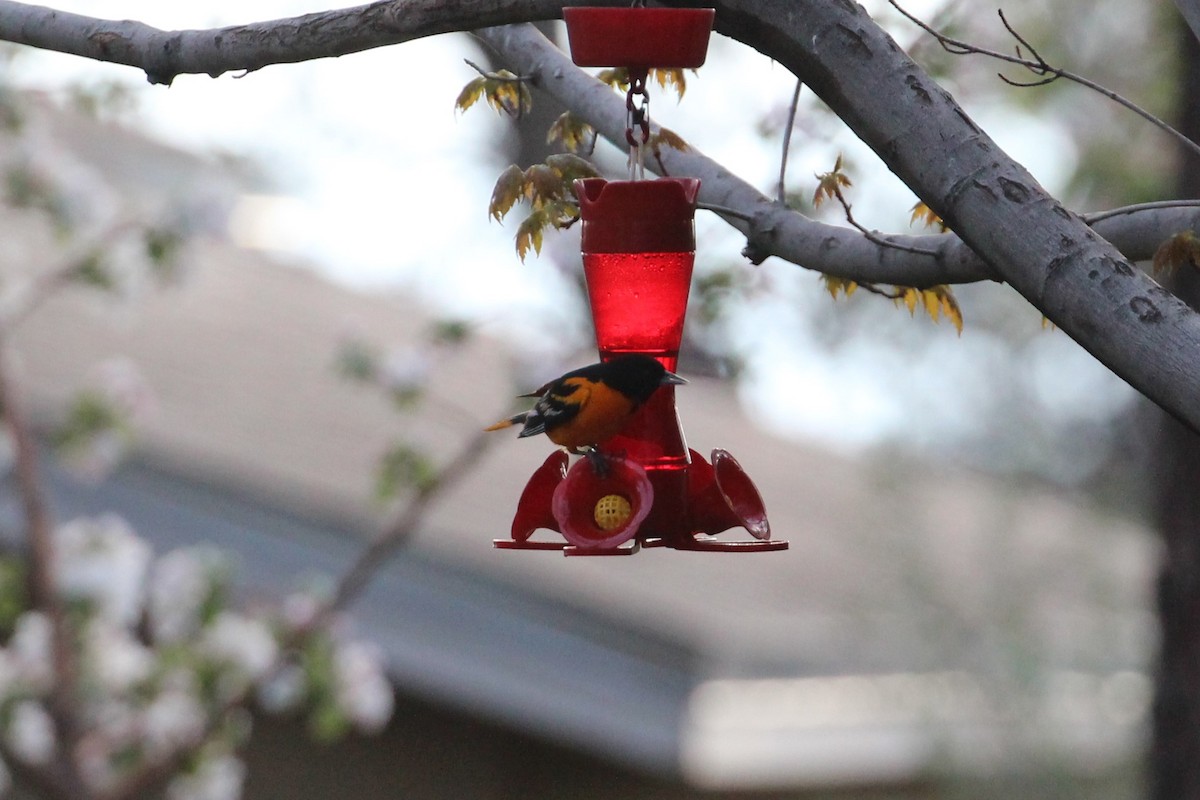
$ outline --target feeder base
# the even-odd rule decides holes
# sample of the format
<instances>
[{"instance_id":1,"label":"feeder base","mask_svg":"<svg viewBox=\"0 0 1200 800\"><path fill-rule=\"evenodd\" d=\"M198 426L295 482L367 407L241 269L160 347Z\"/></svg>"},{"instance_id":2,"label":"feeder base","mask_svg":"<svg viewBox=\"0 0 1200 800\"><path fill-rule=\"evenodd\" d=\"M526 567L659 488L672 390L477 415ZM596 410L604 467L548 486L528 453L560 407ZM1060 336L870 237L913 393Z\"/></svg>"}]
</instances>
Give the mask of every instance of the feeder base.
<instances>
[{"instance_id":1,"label":"feeder base","mask_svg":"<svg viewBox=\"0 0 1200 800\"><path fill-rule=\"evenodd\" d=\"M789 542L785 540L740 540L728 541L706 538L698 538L694 537L680 541L670 541L662 539L651 539L644 542L644 547L665 547L676 550L702 552L736 552L741 553L764 552L775 552L789 549Z\"/></svg>"},{"instance_id":2,"label":"feeder base","mask_svg":"<svg viewBox=\"0 0 1200 800\"><path fill-rule=\"evenodd\" d=\"M636 540L611 548L586 548L570 545L563 548L563 556L570 557L611 556L628 556L636 554L640 548L640 543Z\"/></svg>"},{"instance_id":3,"label":"feeder base","mask_svg":"<svg viewBox=\"0 0 1200 800\"><path fill-rule=\"evenodd\" d=\"M521 541L510 539L493 539L493 549L522 550L540 550L544 551L555 550L561 550L567 546L559 542L535 541Z\"/></svg>"}]
</instances>

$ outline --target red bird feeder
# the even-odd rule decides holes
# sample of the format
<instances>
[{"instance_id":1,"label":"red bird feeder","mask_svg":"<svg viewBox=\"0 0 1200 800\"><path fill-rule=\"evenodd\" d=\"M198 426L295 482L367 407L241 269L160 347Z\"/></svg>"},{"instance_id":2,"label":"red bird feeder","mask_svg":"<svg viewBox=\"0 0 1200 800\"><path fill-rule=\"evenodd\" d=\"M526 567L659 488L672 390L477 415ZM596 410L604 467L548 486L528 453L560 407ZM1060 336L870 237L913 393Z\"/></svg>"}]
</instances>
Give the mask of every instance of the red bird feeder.
<instances>
[{"instance_id":1,"label":"red bird feeder","mask_svg":"<svg viewBox=\"0 0 1200 800\"><path fill-rule=\"evenodd\" d=\"M726 450L713 450L711 464L685 443L676 408L674 386L663 386L641 407L621 433L598 445L608 468L598 475L592 459L581 459L568 471L566 453L554 452L528 482L514 519L511 539L495 540L495 547L509 549L561 549L568 555L632 554L641 546L707 551L748 552L787 549L788 542L770 539L770 528L759 492L734 458ZM601 361L631 352L651 355L672 371L676 368L694 261L695 241L693 221L700 181L692 178L616 181L593 178L575 182L582 220L582 259ZM627 66L631 73L629 142L633 152L648 140L649 122L635 107L635 94L645 95L645 78L653 67L697 67L704 62L714 12L710 9L652 9L636 8L564 8L573 59L581 66ZM754 539L733 542L708 538L733 527L743 527ZM562 533L567 544L532 540L532 533L541 527Z\"/></svg>"}]
</instances>

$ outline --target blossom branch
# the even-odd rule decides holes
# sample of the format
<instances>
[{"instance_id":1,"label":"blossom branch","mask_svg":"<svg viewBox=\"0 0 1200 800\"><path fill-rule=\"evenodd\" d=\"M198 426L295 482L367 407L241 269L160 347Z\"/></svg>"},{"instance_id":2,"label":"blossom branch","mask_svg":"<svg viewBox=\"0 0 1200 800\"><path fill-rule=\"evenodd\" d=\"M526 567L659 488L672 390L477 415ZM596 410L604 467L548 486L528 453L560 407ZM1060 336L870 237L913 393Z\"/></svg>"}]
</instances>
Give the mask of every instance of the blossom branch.
<instances>
[{"instance_id":1,"label":"blossom branch","mask_svg":"<svg viewBox=\"0 0 1200 800\"><path fill-rule=\"evenodd\" d=\"M54 540L54 525L42 480L37 445L12 376L12 356L6 340L0 338L0 409L14 449L16 477L25 518L29 592L32 606L45 614L51 625L51 656L53 663L53 684L49 698L49 709L55 725L58 743L54 759L44 777L48 783L59 786L70 797L87 797L86 788L73 759L74 745L78 739L80 728L77 712L76 694L78 673L72 636L58 589Z\"/></svg>"},{"instance_id":2,"label":"blossom branch","mask_svg":"<svg viewBox=\"0 0 1200 800\"><path fill-rule=\"evenodd\" d=\"M409 542L432 504L442 495L470 473L497 438L481 431L474 434L463 444L458 453L427 482L416 488L405 506L369 546L365 548L339 581L324 616L343 610L354 602L393 552Z\"/></svg>"}]
</instances>

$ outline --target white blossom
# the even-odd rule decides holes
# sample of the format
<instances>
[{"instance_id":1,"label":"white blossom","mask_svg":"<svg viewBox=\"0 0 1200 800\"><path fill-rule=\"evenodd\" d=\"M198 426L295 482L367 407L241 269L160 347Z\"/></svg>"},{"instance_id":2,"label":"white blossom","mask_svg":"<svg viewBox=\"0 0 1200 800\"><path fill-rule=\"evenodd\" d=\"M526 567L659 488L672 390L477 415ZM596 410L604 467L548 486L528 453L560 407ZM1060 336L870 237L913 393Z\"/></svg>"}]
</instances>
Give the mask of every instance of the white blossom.
<instances>
[{"instance_id":1,"label":"white blossom","mask_svg":"<svg viewBox=\"0 0 1200 800\"><path fill-rule=\"evenodd\" d=\"M120 744L127 744L136 738L138 727L138 719L137 712L129 702L111 695L101 695L86 706L88 713L88 721L92 729L107 743L104 749L112 751Z\"/></svg>"},{"instance_id":2,"label":"white blossom","mask_svg":"<svg viewBox=\"0 0 1200 800\"><path fill-rule=\"evenodd\" d=\"M15 656L7 650L0 650L0 700L22 689L28 690L35 687L22 686L22 675ZM1 792L0 797L4 797Z\"/></svg>"},{"instance_id":3,"label":"white blossom","mask_svg":"<svg viewBox=\"0 0 1200 800\"><path fill-rule=\"evenodd\" d=\"M306 676L304 671L299 665L289 664L270 675L259 688L258 701L263 710L269 713L283 713L293 710L306 698Z\"/></svg>"},{"instance_id":4,"label":"white blossom","mask_svg":"<svg viewBox=\"0 0 1200 800\"><path fill-rule=\"evenodd\" d=\"M424 350L412 347L404 347L388 353L380 367L379 380L383 388L401 395L422 392L428 383L432 366L429 354Z\"/></svg>"},{"instance_id":5,"label":"white blossom","mask_svg":"<svg viewBox=\"0 0 1200 800\"><path fill-rule=\"evenodd\" d=\"M258 681L274 665L278 652L278 645L268 626L260 620L252 619L233 612L225 611L219 614L205 630L199 646L201 651L214 661L221 663L238 673L237 677L250 682Z\"/></svg>"},{"instance_id":6,"label":"white blossom","mask_svg":"<svg viewBox=\"0 0 1200 800\"><path fill-rule=\"evenodd\" d=\"M241 794L246 772L245 765L237 758L227 753L206 758L190 773L178 776L170 784L166 793L167 800L238 800Z\"/></svg>"},{"instance_id":7,"label":"white blossom","mask_svg":"<svg viewBox=\"0 0 1200 800\"><path fill-rule=\"evenodd\" d=\"M38 765L47 763L53 755L56 744L53 722L48 713L40 703L29 699L18 703L13 707L5 736L6 743L13 754L26 763Z\"/></svg>"},{"instance_id":8,"label":"white blossom","mask_svg":"<svg viewBox=\"0 0 1200 800\"><path fill-rule=\"evenodd\" d=\"M106 792L116 785L116 770L112 760L112 754L107 747L103 745L99 737L92 736L85 739L76 749L76 761L82 778L87 785L97 792Z\"/></svg>"},{"instance_id":9,"label":"white blossom","mask_svg":"<svg viewBox=\"0 0 1200 800\"><path fill-rule=\"evenodd\" d=\"M126 436L121 432L111 427L91 434L84 440L62 452L64 464L77 479L94 484L107 478L124 457L127 449Z\"/></svg>"},{"instance_id":10,"label":"white blossom","mask_svg":"<svg viewBox=\"0 0 1200 800\"><path fill-rule=\"evenodd\" d=\"M286 597L282 605L282 616L284 623L290 630L295 631L308 627L316 618L322 607L321 603L313 594L306 592L293 592Z\"/></svg>"},{"instance_id":11,"label":"white blossom","mask_svg":"<svg viewBox=\"0 0 1200 800\"><path fill-rule=\"evenodd\" d=\"M224 570L225 560L218 552L206 548L182 548L166 554L155 562L149 588L149 619L152 637L157 641L176 642L192 636L198 631L201 623L200 615L204 604L214 589L214 583Z\"/></svg>"},{"instance_id":12,"label":"white blossom","mask_svg":"<svg viewBox=\"0 0 1200 800\"><path fill-rule=\"evenodd\" d=\"M157 397L136 363L128 357L119 356L104 360L93 368L91 382L97 391L132 425L142 424L152 418L157 411Z\"/></svg>"},{"instance_id":13,"label":"white blossom","mask_svg":"<svg viewBox=\"0 0 1200 800\"><path fill-rule=\"evenodd\" d=\"M152 554L150 546L136 535L127 523L118 515L106 514L96 518L79 518L62 525L57 532L57 547L60 587L65 596L89 601L99 616L130 626L141 616L145 577Z\"/></svg>"},{"instance_id":14,"label":"white blossom","mask_svg":"<svg viewBox=\"0 0 1200 800\"><path fill-rule=\"evenodd\" d=\"M128 629L103 619L97 619L87 626L85 633L84 665L102 690L118 693L126 692L149 676L154 667L155 659L153 652L140 643Z\"/></svg>"},{"instance_id":15,"label":"white blossom","mask_svg":"<svg viewBox=\"0 0 1200 800\"><path fill-rule=\"evenodd\" d=\"M41 612L29 611L20 615L9 643L8 653L15 671L15 678L35 692L45 691L53 682L52 625L48 617Z\"/></svg>"},{"instance_id":16,"label":"white blossom","mask_svg":"<svg viewBox=\"0 0 1200 800\"><path fill-rule=\"evenodd\" d=\"M198 741L204 732L207 720L204 708L194 693L176 690L167 690L156 696L144 710L142 716L142 738L148 754L153 758L163 757L177 749Z\"/></svg>"},{"instance_id":17,"label":"white blossom","mask_svg":"<svg viewBox=\"0 0 1200 800\"><path fill-rule=\"evenodd\" d=\"M394 707L394 693L392 685L385 674L378 649L366 643L356 641L338 645L334 655L335 689L337 705L351 722L360 730L367 733L376 733L384 727L390 718Z\"/></svg>"}]
</instances>

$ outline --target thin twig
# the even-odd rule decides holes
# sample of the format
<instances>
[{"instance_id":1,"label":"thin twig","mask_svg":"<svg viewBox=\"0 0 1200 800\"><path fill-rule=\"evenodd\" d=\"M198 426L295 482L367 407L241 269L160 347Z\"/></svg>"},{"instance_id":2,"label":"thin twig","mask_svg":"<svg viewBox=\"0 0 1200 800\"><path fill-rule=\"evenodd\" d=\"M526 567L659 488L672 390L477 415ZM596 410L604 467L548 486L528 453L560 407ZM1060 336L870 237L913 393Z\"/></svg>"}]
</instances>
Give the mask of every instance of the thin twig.
<instances>
[{"instance_id":1,"label":"thin twig","mask_svg":"<svg viewBox=\"0 0 1200 800\"><path fill-rule=\"evenodd\" d=\"M115 223L96 236L81 244L77 244L57 263L33 276L26 284L12 289L0 308L0 333L9 333L67 284L76 279L96 254L112 247L121 236L138 227L137 223L127 219Z\"/></svg>"},{"instance_id":2,"label":"thin twig","mask_svg":"<svg viewBox=\"0 0 1200 800\"><path fill-rule=\"evenodd\" d=\"M469 438L454 457L438 472L434 479L414 492L407 504L381 533L359 556L342 577L325 612L325 616L343 610L359 596L375 573L382 567L392 552L410 541L431 504L468 474L479 461L496 438L481 430Z\"/></svg>"},{"instance_id":3,"label":"thin twig","mask_svg":"<svg viewBox=\"0 0 1200 800\"><path fill-rule=\"evenodd\" d=\"M695 208L709 211L725 217L730 217L747 222L754 222L754 215L736 209L709 203L697 203Z\"/></svg>"},{"instance_id":4,"label":"thin twig","mask_svg":"<svg viewBox=\"0 0 1200 800\"><path fill-rule=\"evenodd\" d=\"M857 283L858 287L863 289L868 292L893 300L897 300L904 296L905 292L896 287L893 291L886 290L881 288L877 285L872 283Z\"/></svg>"},{"instance_id":5,"label":"thin twig","mask_svg":"<svg viewBox=\"0 0 1200 800\"><path fill-rule=\"evenodd\" d=\"M852 214L852 207L845 197L840 188L835 186L832 191L834 195L842 205L847 222L861 233L871 242L880 246L916 254L930 256L935 258L939 256L939 251L931 250L910 245L900 244L890 240L876 232L868 229L857 221Z\"/></svg>"},{"instance_id":6,"label":"thin twig","mask_svg":"<svg viewBox=\"0 0 1200 800\"><path fill-rule=\"evenodd\" d=\"M26 545L28 553L28 586L32 607L45 614L51 625L51 654L55 676L47 705L55 725L58 744L52 769L57 776L57 782L72 790L73 797L87 798L87 789L74 763L74 746L78 739L80 727L76 709L78 672L71 631L58 589L54 537L54 525L42 478L36 441L12 377L12 357L6 340L0 337L0 409L14 448L14 467L26 524Z\"/></svg>"},{"instance_id":7,"label":"thin twig","mask_svg":"<svg viewBox=\"0 0 1200 800\"><path fill-rule=\"evenodd\" d=\"M469 438L460 451L437 475L430 483L415 492L406 506L377 538L361 552L359 556L341 578L330 601L322 608L281 647L270 672L277 672L287 665L294 650L302 646L305 639L321 629L338 613L355 601L393 551L409 541L432 503L471 471L496 439L483 430ZM189 741L173 750L168 756L143 766L141 770L129 776L106 800L130 800L160 787L173 776L192 754L215 734L227 713L245 703L247 696L243 694L229 700L209 717L208 724Z\"/></svg>"},{"instance_id":8,"label":"thin twig","mask_svg":"<svg viewBox=\"0 0 1200 800\"><path fill-rule=\"evenodd\" d=\"M803 80L797 80L796 85L790 105L787 121L783 135L779 176L777 190L777 202L786 205L786 188L785 179L790 147L790 143L798 110L799 101L803 84Z\"/></svg>"},{"instance_id":9,"label":"thin twig","mask_svg":"<svg viewBox=\"0 0 1200 800\"><path fill-rule=\"evenodd\" d=\"M901 14L937 40L946 52L957 55L978 54L1021 66L1036 74L1051 77L1028 83L1023 83L998 75L1003 81L1015 86L1038 86L1063 78L1092 90L1133 112L1151 124L1173 137L1193 153L1200 155L1200 145L1161 119L1119 94L1078 74L1050 65L1038 56L1037 60L1032 60L1019 55L1014 56L974 45L951 37L935 29L906 10L895 0L889 0L890 4ZM1021 42L1026 41L1018 36L1001 14L1006 28Z\"/></svg>"},{"instance_id":10,"label":"thin twig","mask_svg":"<svg viewBox=\"0 0 1200 800\"><path fill-rule=\"evenodd\" d=\"M1200 200L1194 199L1156 201L1134 204L1104 211L1088 213L1079 215L1082 220L1090 225L1105 219L1145 211L1187 207L1200 207Z\"/></svg>"},{"instance_id":11,"label":"thin twig","mask_svg":"<svg viewBox=\"0 0 1200 800\"><path fill-rule=\"evenodd\" d=\"M475 70L482 77L501 82L510 83L523 83L528 80L522 76L516 75L505 76L492 71L488 71L478 65L469 59L463 58L464 62Z\"/></svg>"}]
</instances>

